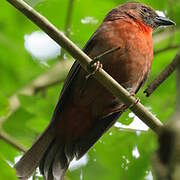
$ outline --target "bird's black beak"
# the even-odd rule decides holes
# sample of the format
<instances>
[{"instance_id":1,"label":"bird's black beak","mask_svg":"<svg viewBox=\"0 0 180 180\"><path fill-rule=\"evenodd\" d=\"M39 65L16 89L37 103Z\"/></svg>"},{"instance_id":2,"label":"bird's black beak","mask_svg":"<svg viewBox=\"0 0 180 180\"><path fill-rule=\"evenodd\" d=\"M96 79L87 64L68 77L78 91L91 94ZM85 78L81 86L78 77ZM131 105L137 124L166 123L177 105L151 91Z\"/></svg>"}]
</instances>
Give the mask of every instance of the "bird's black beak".
<instances>
[{"instance_id":1,"label":"bird's black beak","mask_svg":"<svg viewBox=\"0 0 180 180\"><path fill-rule=\"evenodd\" d=\"M171 20L166 18L167 17L158 16L154 19L154 23L155 22L157 26L165 26L176 25L176 23Z\"/></svg>"}]
</instances>

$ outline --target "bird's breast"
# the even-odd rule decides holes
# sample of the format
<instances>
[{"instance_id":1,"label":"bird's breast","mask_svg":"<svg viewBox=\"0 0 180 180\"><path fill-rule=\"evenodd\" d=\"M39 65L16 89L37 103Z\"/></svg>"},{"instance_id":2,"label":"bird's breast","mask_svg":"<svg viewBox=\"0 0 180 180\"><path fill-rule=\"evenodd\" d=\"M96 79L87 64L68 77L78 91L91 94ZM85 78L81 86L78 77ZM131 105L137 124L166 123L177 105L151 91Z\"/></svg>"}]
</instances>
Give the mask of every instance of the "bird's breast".
<instances>
[{"instance_id":1,"label":"bird's breast","mask_svg":"<svg viewBox=\"0 0 180 180\"><path fill-rule=\"evenodd\" d=\"M150 71L153 57L152 35L150 31L145 31L134 23L133 24L128 22L124 23L117 22L113 23L111 31L107 32L104 32L104 37L105 37L110 49L119 45L120 46L120 50L109 55L105 57L102 61L104 62L103 66L105 70L121 84L126 88L130 89L134 92L139 83L144 80L145 77L147 77ZM102 46L103 49L103 43Z\"/></svg>"}]
</instances>

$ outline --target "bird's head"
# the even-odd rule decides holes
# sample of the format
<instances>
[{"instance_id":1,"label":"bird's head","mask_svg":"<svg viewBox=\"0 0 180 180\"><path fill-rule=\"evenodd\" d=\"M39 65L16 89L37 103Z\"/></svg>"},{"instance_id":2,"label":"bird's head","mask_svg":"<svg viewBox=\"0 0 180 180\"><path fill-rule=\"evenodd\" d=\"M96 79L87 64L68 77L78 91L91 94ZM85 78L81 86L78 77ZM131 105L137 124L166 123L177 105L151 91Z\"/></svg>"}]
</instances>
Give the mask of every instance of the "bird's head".
<instances>
[{"instance_id":1,"label":"bird's head","mask_svg":"<svg viewBox=\"0 0 180 180\"><path fill-rule=\"evenodd\" d=\"M121 5L113 10L108 14L107 18L108 20L110 17L111 20L120 18L124 16L133 19L142 23L147 26L152 27L150 28L155 29L161 26L165 26L174 25L176 24L171 20L165 17L161 16L158 15L155 10L152 9L152 8L140 3L132 2L130 3L126 3ZM109 18L108 17L109 15Z\"/></svg>"}]
</instances>

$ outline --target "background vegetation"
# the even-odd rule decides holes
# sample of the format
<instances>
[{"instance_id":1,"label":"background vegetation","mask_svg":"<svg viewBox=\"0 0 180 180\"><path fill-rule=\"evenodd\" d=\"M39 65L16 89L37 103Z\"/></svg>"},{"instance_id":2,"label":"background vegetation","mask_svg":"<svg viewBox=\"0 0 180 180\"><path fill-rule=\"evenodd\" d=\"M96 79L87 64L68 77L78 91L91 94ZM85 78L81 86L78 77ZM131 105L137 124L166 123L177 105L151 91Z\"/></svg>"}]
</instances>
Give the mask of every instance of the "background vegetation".
<instances>
[{"instance_id":1,"label":"background vegetation","mask_svg":"<svg viewBox=\"0 0 180 180\"><path fill-rule=\"evenodd\" d=\"M33 57L25 48L25 37L30 34L36 31L40 31L37 27L28 20L5 1L2 1L0 7L0 179L16 179L15 173L12 167L16 158L22 155L22 151L30 147L33 142L48 124L59 96L60 91L65 77L72 62L71 57L63 52L57 57L46 60ZM125 128L114 127L109 130L88 153L85 165L67 172L67 179L72 180L76 180L80 179L89 180L95 179L102 180L135 179L139 180L144 179L148 180L153 179L151 158L157 147L157 139L151 130L145 131L139 131L141 127L136 126L134 131L132 125ZM85 1L81 0L27 0L28 3L45 16L55 25L66 33L81 49L101 22L106 13L114 7L126 1L114 0L100 0L96 1L90 0ZM149 1L139 1L151 6L155 9L162 11L178 24L175 28L164 29L160 29L154 33L154 43L155 55L151 75L149 82L158 75L161 70L168 64L169 64L177 52L177 47L180 43L180 0L157 1L155 0ZM164 122L168 120L178 109L177 105L180 100L179 92L176 87L179 77L174 74L166 81L154 92L150 98L146 98L142 90L138 94L142 103L152 111L158 118ZM130 111L125 113L118 121L125 125L131 124L134 119ZM49 80L47 78L43 81L43 77L48 73ZM42 178L35 174L34 179L40 179ZM67 20L68 13L71 20ZM70 3L72 3L71 8L68 8ZM41 87L39 82L43 82Z\"/></svg>"}]
</instances>

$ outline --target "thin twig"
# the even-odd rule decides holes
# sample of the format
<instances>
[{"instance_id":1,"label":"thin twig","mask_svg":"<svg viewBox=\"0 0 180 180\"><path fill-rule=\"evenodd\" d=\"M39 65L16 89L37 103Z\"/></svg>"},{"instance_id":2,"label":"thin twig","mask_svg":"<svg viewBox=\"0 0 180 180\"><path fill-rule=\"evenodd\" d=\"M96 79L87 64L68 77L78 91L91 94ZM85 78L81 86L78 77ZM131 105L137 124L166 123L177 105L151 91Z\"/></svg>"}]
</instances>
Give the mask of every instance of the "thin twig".
<instances>
[{"instance_id":1,"label":"thin twig","mask_svg":"<svg viewBox=\"0 0 180 180\"><path fill-rule=\"evenodd\" d=\"M170 45L163 48L157 49L159 50L154 51L154 55L156 55L164 52L169 50L176 49L180 47L180 44L173 44L175 45Z\"/></svg>"},{"instance_id":2,"label":"thin twig","mask_svg":"<svg viewBox=\"0 0 180 180\"><path fill-rule=\"evenodd\" d=\"M120 49L120 46L116 47L112 49L108 50L101 54L95 57L91 62L92 63L94 63L98 61L103 57L116 51Z\"/></svg>"},{"instance_id":3,"label":"thin twig","mask_svg":"<svg viewBox=\"0 0 180 180\"><path fill-rule=\"evenodd\" d=\"M44 17L27 4L22 0L6 0L10 3L15 7L27 17L44 31L54 40L62 47L68 51L73 57L74 58L78 60L83 68L88 72L87 68L88 64L93 60L89 57L79 48L71 41L61 32ZM160 120L156 117L143 106L140 102L136 103L136 98L131 96L129 92L125 89L107 73L102 69L98 71L93 75L95 79L96 79L110 92L115 96L119 98L122 101L129 107L131 104L136 104L132 108L131 106L131 110L148 126L157 133L159 133L163 125Z\"/></svg>"},{"instance_id":4,"label":"thin twig","mask_svg":"<svg viewBox=\"0 0 180 180\"><path fill-rule=\"evenodd\" d=\"M176 75L176 112L180 112L180 62L177 66ZM180 122L180 117L179 120Z\"/></svg>"},{"instance_id":5,"label":"thin twig","mask_svg":"<svg viewBox=\"0 0 180 180\"><path fill-rule=\"evenodd\" d=\"M71 29L70 31L71 26L72 14L73 10L74 0L69 0L68 6L67 15L66 19L65 24L64 32L67 37L71 37L70 36ZM61 57L63 58L65 53L63 48L61 51Z\"/></svg>"},{"instance_id":6,"label":"thin twig","mask_svg":"<svg viewBox=\"0 0 180 180\"><path fill-rule=\"evenodd\" d=\"M56 84L58 82L60 82L64 80L72 64L72 62L70 61L62 61L60 62L59 62L49 70L45 73L39 76L31 82L26 86L13 95L9 98L9 107L10 109L7 115L3 117L0 117L0 139L1 139L14 147L19 150L25 152L26 149L19 143L15 140L9 135L3 131L2 126L5 121L20 107L20 102L18 96L19 95L21 94L29 96L35 95L38 92Z\"/></svg>"},{"instance_id":7,"label":"thin twig","mask_svg":"<svg viewBox=\"0 0 180 180\"><path fill-rule=\"evenodd\" d=\"M2 127L2 125L20 106L19 95L21 94L29 96L33 96L34 95L41 90L45 90L47 88L56 84L56 83L64 80L72 64L72 62L70 61L62 61L60 62L59 62L49 70L45 73L39 76L28 84L28 85L23 88L9 98L9 109L10 109L7 115L2 117L0 117L0 127Z\"/></svg>"},{"instance_id":8,"label":"thin twig","mask_svg":"<svg viewBox=\"0 0 180 180\"><path fill-rule=\"evenodd\" d=\"M16 93L9 98L9 103L10 109L8 113L5 117L0 117L0 127L2 126L3 122L7 120L20 106L20 102L18 97L20 94L28 96L32 96L34 95L41 90L44 90L49 87L54 85L58 82L63 82L72 64L72 61L68 60L69 61L61 61L55 64L53 67L43 74L39 76L28 84L28 85L24 87Z\"/></svg>"},{"instance_id":9,"label":"thin twig","mask_svg":"<svg viewBox=\"0 0 180 180\"><path fill-rule=\"evenodd\" d=\"M72 17L72 16L74 1L75 0L69 0L68 8L67 15L65 23L65 34L68 38L70 34L71 23Z\"/></svg>"},{"instance_id":10,"label":"thin twig","mask_svg":"<svg viewBox=\"0 0 180 180\"><path fill-rule=\"evenodd\" d=\"M174 71L177 67L180 62L180 50L179 50L175 57L169 65L161 72L159 76L150 83L144 92L148 98L164 81L174 72Z\"/></svg>"},{"instance_id":11,"label":"thin twig","mask_svg":"<svg viewBox=\"0 0 180 180\"><path fill-rule=\"evenodd\" d=\"M26 152L27 149L22 145L19 143L13 138L6 133L0 128L0 139L1 139L9 144L13 147L17 149L18 150L23 151L21 152Z\"/></svg>"},{"instance_id":12,"label":"thin twig","mask_svg":"<svg viewBox=\"0 0 180 180\"><path fill-rule=\"evenodd\" d=\"M168 11L169 18L173 20L174 18L174 0L168 0L169 13ZM175 37L175 28L173 25L171 28L170 26L170 31L173 33L171 37L169 39L169 45L172 45L173 42Z\"/></svg>"},{"instance_id":13,"label":"thin twig","mask_svg":"<svg viewBox=\"0 0 180 180\"><path fill-rule=\"evenodd\" d=\"M35 94L41 90L45 90L45 89L50 87L58 83L58 82L62 82L66 77L67 74L69 70L72 65L73 62L69 59L70 60L62 61L61 61L55 64L53 67L43 74L39 76L29 83L29 84L19 91L19 93L24 94L30 96L34 95Z\"/></svg>"}]
</instances>

